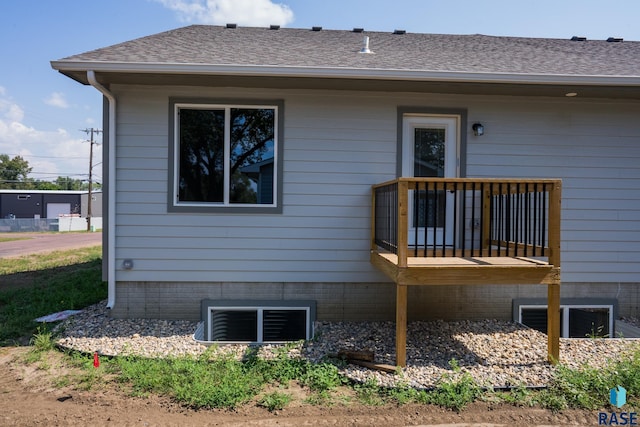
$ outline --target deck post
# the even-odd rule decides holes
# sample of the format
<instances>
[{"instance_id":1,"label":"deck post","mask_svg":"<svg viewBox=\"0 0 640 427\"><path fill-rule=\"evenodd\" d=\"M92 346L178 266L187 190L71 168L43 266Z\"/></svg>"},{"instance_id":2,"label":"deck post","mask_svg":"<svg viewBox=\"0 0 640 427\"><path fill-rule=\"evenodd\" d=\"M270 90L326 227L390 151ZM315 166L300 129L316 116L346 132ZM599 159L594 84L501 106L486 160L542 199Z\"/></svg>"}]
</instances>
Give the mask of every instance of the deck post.
<instances>
[{"instance_id":1,"label":"deck post","mask_svg":"<svg viewBox=\"0 0 640 427\"><path fill-rule=\"evenodd\" d=\"M549 259L549 264L553 265L557 270L558 274L557 278L548 284L547 318L548 322L547 326L548 346L548 361L553 364L559 363L560 357L560 347L559 343L560 335L560 285L561 281L560 276L561 258L560 254L561 250L560 246L561 210L561 194L562 184L560 180L556 180L552 185L549 191Z\"/></svg>"},{"instance_id":2,"label":"deck post","mask_svg":"<svg viewBox=\"0 0 640 427\"><path fill-rule=\"evenodd\" d=\"M407 286L405 285L397 284L396 289L396 365L402 367L406 367L406 352L407 330Z\"/></svg>"},{"instance_id":3,"label":"deck post","mask_svg":"<svg viewBox=\"0 0 640 427\"><path fill-rule=\"evenodd\" d=\"M547 318L548 356L548 361L553 364L557 364L560 359L560 350L559 346L560 330L560 283L553 283L548 285Z\"/></svg>"}]
</instances>

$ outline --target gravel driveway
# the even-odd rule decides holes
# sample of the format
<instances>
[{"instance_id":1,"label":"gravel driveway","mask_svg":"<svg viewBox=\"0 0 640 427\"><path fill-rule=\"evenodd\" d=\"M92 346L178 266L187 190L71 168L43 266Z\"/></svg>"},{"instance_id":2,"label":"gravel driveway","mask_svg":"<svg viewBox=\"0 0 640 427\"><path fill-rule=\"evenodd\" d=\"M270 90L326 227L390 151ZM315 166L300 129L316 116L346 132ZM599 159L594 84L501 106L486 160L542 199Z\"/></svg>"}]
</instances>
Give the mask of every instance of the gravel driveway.
<instances>
[{"instance_id":1,"label":"gravel driveway","mask_svg":"<svg viewBox=\"0 0 640 427\"><path fill-rule=\"evenodd\" d=\"M0 238L19 238L23 240L0 241L0 259L16 257L36 253L44 253L59 250L63 250L100 245L102 244L102 232L86 233L0 233Z\"/></svg>"}]
</instances>

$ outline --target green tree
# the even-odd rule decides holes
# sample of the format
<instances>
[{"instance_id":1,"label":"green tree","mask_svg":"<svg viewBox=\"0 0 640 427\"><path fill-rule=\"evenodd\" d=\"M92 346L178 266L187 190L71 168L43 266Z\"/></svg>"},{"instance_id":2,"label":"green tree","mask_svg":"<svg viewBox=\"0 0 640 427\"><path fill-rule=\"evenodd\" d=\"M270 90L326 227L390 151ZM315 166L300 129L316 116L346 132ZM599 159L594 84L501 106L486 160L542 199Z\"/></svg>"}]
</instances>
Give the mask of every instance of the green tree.
<instances>
[{"instance_id":1,"label":"green tree","mask_svg":"<svg viewBox=\"0 0 640 427\"><path fill-rule=\"evenodd\" d=\"M24 183L28 182L27 176L32 170L27 160L24 159L20 156L16 156L12 159L6 154L0 154L0 188L7 189L20 189L24 188Z\"/></svg>"},{"instance_id":2,"label":"green tree","mask_svg":"<svg viewBox=\"0 0 640 427\"><path fill-rule=\"evenodd\" d=\"M47 181L35 180L33 183L35 187L36 190L60 190L60 188L55 183Z\"/></svg>"}]
</instances>

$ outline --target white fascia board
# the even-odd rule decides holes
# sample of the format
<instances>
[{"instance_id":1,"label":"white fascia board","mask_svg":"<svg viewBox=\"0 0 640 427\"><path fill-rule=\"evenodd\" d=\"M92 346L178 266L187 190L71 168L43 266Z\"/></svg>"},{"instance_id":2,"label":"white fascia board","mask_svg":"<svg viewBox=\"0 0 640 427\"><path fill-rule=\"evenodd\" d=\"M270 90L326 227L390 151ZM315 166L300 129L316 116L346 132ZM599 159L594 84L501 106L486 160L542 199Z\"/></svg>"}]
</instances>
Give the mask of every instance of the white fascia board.
<instances>
[{"instance_id":1,"label":"white fascia board","mask_svg":"<svg viewBox=\"0 0 640 427\"><path fill-rule=\"evenodd\" d=\"M69 61L51 61L52 67L59 71L80 71L93 70L97 72L166 74L187 75L208 75L282 77L299 77L376 80L419 81L450 82L488 83L580 85L607 86L640 86L640 76L612 75L578 75L556 74L498 73L487 73L417 70L313 67L232 65L219 65L178 63L174 64L162 63L132 63Z\"/></svg>"}]
</instances>

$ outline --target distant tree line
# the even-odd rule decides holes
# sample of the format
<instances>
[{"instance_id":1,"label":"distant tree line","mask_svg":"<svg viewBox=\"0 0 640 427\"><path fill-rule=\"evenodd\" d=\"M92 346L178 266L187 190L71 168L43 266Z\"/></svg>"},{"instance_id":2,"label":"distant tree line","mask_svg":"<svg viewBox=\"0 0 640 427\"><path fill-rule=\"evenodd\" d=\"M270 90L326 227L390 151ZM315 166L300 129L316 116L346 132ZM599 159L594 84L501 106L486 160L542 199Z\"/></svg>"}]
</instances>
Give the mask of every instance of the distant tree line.
<instances>
[{"instance_id":1,"label":"distant tree line","mask_svg":"<svg viewBox=\"0 0 640 427\"><path fill-rule=\"evenodd\" d=\"M32 170L27 160L20 156L16 156L12 158L6 154L0 154L0 189L35 190L74 190L78 191L87 190L89 185L88 181L80 179L74 179L69 177L59 176L54 181L48 181L30 178L28 177ZM100 190L102 185L94 182L92 186L93 190Z\"/></svg>"}]
</instances>

